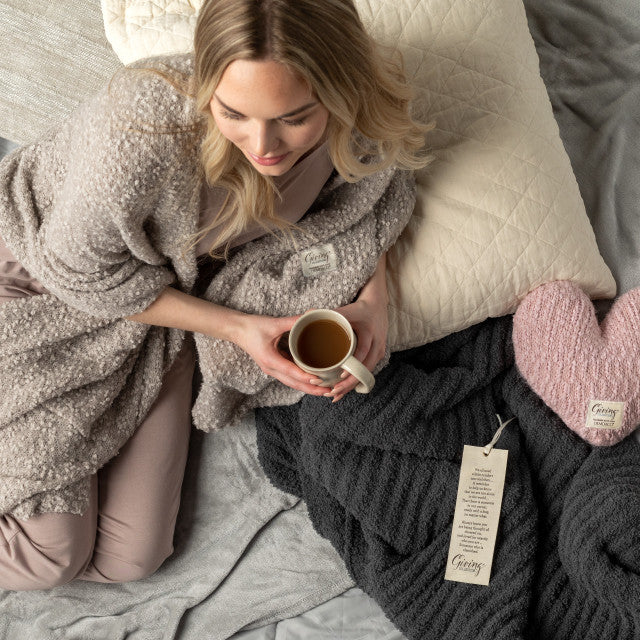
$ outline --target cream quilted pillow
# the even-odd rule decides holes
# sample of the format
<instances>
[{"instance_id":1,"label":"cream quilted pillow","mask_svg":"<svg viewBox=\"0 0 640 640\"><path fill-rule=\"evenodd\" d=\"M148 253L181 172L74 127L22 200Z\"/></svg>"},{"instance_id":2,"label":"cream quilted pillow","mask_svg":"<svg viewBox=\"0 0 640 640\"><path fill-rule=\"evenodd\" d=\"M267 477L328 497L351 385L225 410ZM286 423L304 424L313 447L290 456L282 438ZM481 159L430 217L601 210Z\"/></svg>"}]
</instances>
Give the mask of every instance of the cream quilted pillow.
<instances>
[{"instance_id":1,"label":"cream quilted pillow","mask_svg":"<svg viewBox=\"0 0 640 640\"><path fill-rule=\"evenodd\" d=\"M390 339L395 349L419 345L473 325L488 317L512 313L526 293L542 283L560 279L577 281L592 298L615 296L615 281L600 256L539 70L538 60L521 0L355 0L364 22L378 40L400 48L426 118L437 123L430 140L436 160L418 176L419 200L411 223L389 255ZM194 16L185 9L197 3L184 0L145 2L138 0L103 0L107 34L117 53L126 52L123 62L155 54L186 51L189 47L176 41L175 22ZM146 24L154 26L153 42L140 36L146 27L142 7L154 7ZM160 8L164 7L164 24L174 24L172 30L157 29ZM136 15L136 29L131 28L131 15ZM117 38L127 33L126 44Z\"/></svg>"},{"instance_id":2,"label":"cream quilted pillow","mask_svg":"<svg viewBox=\"0 0 640 640\"><path fill-rule=\"evenodd\" d=\"M101 4L106 34L120 60L125 64L147 57L176 53L185 53L191 51L197 15L205 0L101 0Z\"/></svg>"}]
</instances>

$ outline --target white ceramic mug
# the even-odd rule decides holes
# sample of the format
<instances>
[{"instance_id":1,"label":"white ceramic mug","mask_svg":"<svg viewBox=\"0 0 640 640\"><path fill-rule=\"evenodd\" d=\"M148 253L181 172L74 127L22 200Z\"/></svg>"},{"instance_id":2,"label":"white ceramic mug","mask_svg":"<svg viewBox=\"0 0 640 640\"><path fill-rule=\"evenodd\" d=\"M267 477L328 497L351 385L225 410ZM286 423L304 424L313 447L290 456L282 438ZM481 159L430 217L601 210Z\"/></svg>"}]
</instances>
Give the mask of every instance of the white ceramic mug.
<instances>
[{"instance_id":1,"label":"white ceramic mug","mask_svg":"<svg viewBox=\"0 0 640 640\"><path fill-rule=\"evenodd\" d=\"M356 346L357 338L348 320L338 312L328 309L316 309L307 312L296 321L289 334L289 349L295 363L303 370L323 380L321 386L331 387L340 380L340 376L343 370L355 376L360 381L355 390L360 393L369 393L375 384L375 379L371 372L359 361L353 356ZM319 320L329 320L339 325L346 333L349 339L349 347L346 353L337 362L325 367L312 367L301 359L298 347L298 341L303 330L310 324Z\"/></svg>"}]
</instances>

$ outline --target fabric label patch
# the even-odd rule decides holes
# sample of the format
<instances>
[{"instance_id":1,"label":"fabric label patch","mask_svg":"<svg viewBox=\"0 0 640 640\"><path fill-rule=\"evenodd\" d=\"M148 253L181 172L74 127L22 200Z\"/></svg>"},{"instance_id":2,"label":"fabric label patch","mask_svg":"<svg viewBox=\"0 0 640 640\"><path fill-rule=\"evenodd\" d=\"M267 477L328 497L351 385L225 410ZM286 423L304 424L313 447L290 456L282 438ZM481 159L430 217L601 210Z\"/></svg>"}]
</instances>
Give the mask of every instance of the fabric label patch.
<instances>
[{"instance_id":1,"label":"fabric label patch","mask_svg":"<svg viewBox=\"0 0 640 640\"><path fill-rule=\"evenodd\" d=\"M304 277L312 277L336 270L338 267L338 260L334 245L330 243L303 250L299 252Z\"/></svg>"},{"instance_id":2,"label":"fabric label patch","mask_svg":"<svg viewBox=\"0 0 640 640\"><path fill-rule=\"evenodd\" d=\"M482 585L489 585L505 479L508 451L494 448L486 456L482 447L465 445L463 454L449 551L445 576L446 580Z\"/></svg>"},{"instance_id":3,"label":"fabric label patch","mask_svg":"<svg viewBox=\"0 0 640 640\"><path fill-rule=\"evenodd\" d=\"M624 413L625 403L616 401L590 400L588 406L587 411L586 428L609 429L619 429L622 425Z\"/></svg>"}]
</instances>

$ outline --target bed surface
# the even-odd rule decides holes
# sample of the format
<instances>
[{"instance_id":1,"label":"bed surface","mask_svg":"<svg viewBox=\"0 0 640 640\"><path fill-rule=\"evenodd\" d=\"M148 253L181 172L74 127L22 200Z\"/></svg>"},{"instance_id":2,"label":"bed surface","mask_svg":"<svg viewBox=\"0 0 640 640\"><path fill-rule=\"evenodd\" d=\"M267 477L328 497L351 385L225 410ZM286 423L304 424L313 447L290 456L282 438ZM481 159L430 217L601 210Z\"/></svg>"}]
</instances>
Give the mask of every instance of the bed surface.
<instances>
[{"instance_id":1,"label":"bed surface","mask_svg":"<svg viewBox=\"0 0 640 640\"><path fill-rule=\"evenodd\" d=\"M594 0L525 0L529 23L540 60L541 74L545 82L565 146L570 156L587 212L593 225L600 250L618 283L618 295L640 285L640 223L639 219L640 183L638 176L640 160L640 4L635 0L612 0L605 3Z\"/></svg>"},{"instance_id":2,"label":"bed surface","mask_svg":"<svg viewBox=\"0 0 640 640\"><path fill-rule=\"evenodd\" d=\"M247 564L247 572L227 581L224 574L215 577L216 588L211 588L211 570L192 578L190 590L171 591L170 576L182 568L180 552L146 583L132 604L130 588L120 586L101 591L102 608L65 628L48 595L0 593L0 636L1 640L98 637L147 639L232 638L236 640L357 640L398 640L403 638L369 597L353 586L339 566L339 559L328 545L316 547L323 551L314 564L305 551L304 540L313 535L302 505L275 491L266 502L261 521L253 521L254 544L249 549L269 571L256 576ZM640 189L637 175L640 168L640 4L634 0L524 0L529 24L540 60L540 69L599 247L616 280L619 293L640 286ZM194 512L194 500L206 500L212 510L224 496L209 491L206 477L207 461L216 448L229 447L240 457L253 446L248 430L240 446L223 441L226 436L194 441L191 456L193 474L187 487L189 498L184 500L176 543L181 553L196 553L214 543L207 538L206 511ZM17 84L10 71L1 68L0 135L21 142L29 140L28 115L42 116L47 110L47 95L30 102L14 91ZM0 40L29 71L26 53L20 49L20 33L7 34L6 25L20 14L23 25L29 21L43 25L74 56L72 43L85 35L72 31L64 21L46 14L26 15L21 0L1 0L0 5ZM290 570L292 554L310 571L316 588L309 586L308 576L299 583L305 586L303 594L277 593L277 581L269 581L278 570ZM273 518L289 518L300 536L287 542L260 537L261 527ZM122 622L128 614L153 599L158 603L149 612L149 625L130 632ZM116 69L118 62L101 41L84 41L82 49L92 51L93 63ZM220 624L222 613L240 599L251 602L252 614ZM79 17L90 22L99 19L99 4L84 2ZM180 624L172 626L158 624L163 612L184 612ZM101 84L100 73L89 73L83 92ZM109 635L100 635L97 619L112 618ZM72 103L77 87L59 86L59 91ZM268 599L280 599L282 605L275 619ZM78 592L61 587L56 595L78 597ZM263 601L255 596L263 579L267 585ZM229 558L226 567L246 558ZM85 596L96 586L86 585ZM239 630L246 623L253 628Z\"/></svg>"}]
</instances>

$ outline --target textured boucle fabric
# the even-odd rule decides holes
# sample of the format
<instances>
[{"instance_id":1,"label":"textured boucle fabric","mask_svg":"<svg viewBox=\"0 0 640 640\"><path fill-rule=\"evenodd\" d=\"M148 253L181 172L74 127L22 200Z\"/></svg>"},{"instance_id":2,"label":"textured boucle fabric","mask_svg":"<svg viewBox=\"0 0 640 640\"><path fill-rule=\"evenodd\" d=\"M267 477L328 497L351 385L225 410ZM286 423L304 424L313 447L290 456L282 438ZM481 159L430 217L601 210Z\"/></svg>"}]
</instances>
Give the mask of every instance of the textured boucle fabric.
<instances>
[{"instance_id":1,"label":"textured boucle fabric","mask_svg":"<svg viewBox=\"0 0 640 640\"><path fill-rule=\"evenodd\" d=\"M378 375L375 389L366 397L351 394L335 405L325 399L306 397L297 405L257 410L259 458L271 480L277 487L304 498L315 528L335 546L357 584L374 597L391 620L412 640L491 640L544 639L633 640L640 634L640 550L634 525L640 515L640 500L635 496L640 478L640 450L632 438L610 449L595 451L571 434L525 382L513 365L510 318L493 319L429 345L394 355L390 364ZM490 585L485 587L444 580L463 445L486 445L499 425L496 416L518 418L504 430L497 445L509 451L504 497Z\"/></svg>"},{"instance_id":2,"label":"textured boucle fabric","mask_svg":"<svg viewBox=\"0 0 640 640\"><path fill-rule=\"evenodd\" d=\"M633 289L617 299L602 322L598 324L595 309L589 298L578 285L564 280L543 285L527 295L515 314L513 334L516 365L523 376L545 403L557 413L568 427L589 443L600 446L616 444L632 432L640 423L640 377L637 372L640 359L640 288ZM622 419L618 428L595 428L587 425L588 408L591 401L624 403Z\"/></svg>"},{"instance_id":3,"label":"textured boucle fabric","mask_svg":"<svg viewBox=\"0 0 640 640\"><path fill-rule=\"evenodd\" d=\"M193 100L176 91L155 73L124 71L67 122L37 143L13 152L0 163L0 236L21 263L49 292L0 306L0 432L0 512L25 517L48 511L84 512L88 503L88 477L115 455L141 422L159 392L162 377L181 347L184 332L140 324L124 318L145 309L168 284L191 292L197 276L195 249L184 250L186 240L197 230L202 179L199 161L198 119ZM338 306L353 299L372 273L381 253L393 243L411 215L415 198L412 174L390 169L352 185L336 177L321 192L318 204L305 218L306 233L295 247L278 235L248 244L218 271L205 298L245 311L268 314L301 313L311 306ZM195 424L205 430L220 428L251 406L296 401L300 395L261 374L248 355L231 345L198 337L197 345L204 382L199 392ZM340 262L338 271L303 279L298 249L320 243L333 243ZM140 62L190 73L193 65L190 55Z\"/></svg>"}]
</instances>

